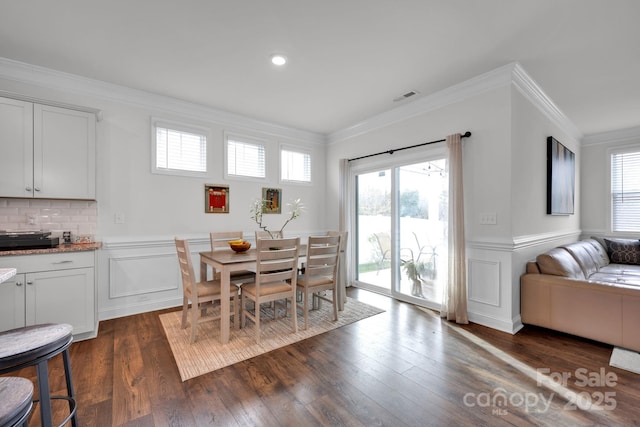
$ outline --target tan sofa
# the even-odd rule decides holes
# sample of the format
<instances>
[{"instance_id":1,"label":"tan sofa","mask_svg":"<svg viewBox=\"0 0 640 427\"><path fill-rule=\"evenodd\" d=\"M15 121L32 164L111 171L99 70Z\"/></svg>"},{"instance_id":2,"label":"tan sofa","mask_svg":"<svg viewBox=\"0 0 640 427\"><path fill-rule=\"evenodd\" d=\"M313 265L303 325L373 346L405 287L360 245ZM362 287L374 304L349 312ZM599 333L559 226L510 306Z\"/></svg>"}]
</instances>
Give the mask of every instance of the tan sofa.
<instances>
[{"instance_id":1,"label":"tan sofa","mask_svg":"<svg viewBox=\"0 0 640 427\"><path fill-rule=\"evenodd\" d=\"M521 315L523 323L544 327L633 350L640 351L640 265L634 265L640 255L640 242L635 241L639 246L635 249L633 240L627 240L631 246L623 247L624 251L631 248L631 252L611 251L612 241L601 242L593 238L555 248L537 257L535 262L528 262L526 273L521 276ZM609 255L612 259L632 264L611 263Z\"/></svg>"}]
</instances>

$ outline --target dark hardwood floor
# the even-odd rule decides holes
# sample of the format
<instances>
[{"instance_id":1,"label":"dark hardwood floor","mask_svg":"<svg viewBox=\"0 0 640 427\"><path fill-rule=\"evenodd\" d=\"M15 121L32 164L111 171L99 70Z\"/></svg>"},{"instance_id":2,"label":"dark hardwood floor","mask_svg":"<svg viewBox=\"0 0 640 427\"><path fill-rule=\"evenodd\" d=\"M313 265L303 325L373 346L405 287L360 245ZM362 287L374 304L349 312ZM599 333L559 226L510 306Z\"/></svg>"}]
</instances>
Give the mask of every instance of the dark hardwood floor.
<instances>
[{"instance_id":1,"label":"dark hardwood floor","mask_svg":"<svg viewBox=\"0 0 640 427\"><path fill-rule=\"evenodd\" d=\"M348 295L387 310L381 314L191 380L181 382L172 354L156 312L101 322L98 338L74 343L70 349L79 410L78 415L81 426L471 426L536 425L559 426L597 425L637 425L640 419L640 376L609 366L610 346L534 327L526 327L514 336L474 324L460 327L441 320L434 313L369 292L351 288ZM52 389L63 389L62 365L59 358L51 362ZM566 378L555 383L566 387L545 388L537 369L547 370L550 378ZM592 397L592 410L578 409L575 399ZM36 371L24 370L19 375L33 378ZM596 381L608 375L608 385Z\"/></svg>"}]
</instances>

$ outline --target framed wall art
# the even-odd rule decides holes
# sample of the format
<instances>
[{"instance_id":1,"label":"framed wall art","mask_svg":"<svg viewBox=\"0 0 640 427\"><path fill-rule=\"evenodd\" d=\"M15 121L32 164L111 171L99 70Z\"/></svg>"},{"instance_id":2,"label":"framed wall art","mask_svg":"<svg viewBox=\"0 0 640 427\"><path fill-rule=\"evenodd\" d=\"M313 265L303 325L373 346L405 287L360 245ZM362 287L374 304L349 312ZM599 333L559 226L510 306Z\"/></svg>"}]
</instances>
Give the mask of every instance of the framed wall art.
<instances>
[{"instance_id":1,"label":"framed wall art","mask_svg":"<svg viewBox=\"0 0 640 427\"><path fill-rule=\"evenodd\" d=\"M268 214L280 214L281 212L282 190L277 188L262 188L262 198L265 202L265 209L263 213Z\"/></svg>"},{"instance_id":2,"label":"framed wall art","mask_svg":"<svg viewBox=\"0 0 640 427\"><path fill-rule=\"evenodd\" d=\"M547 139L547 214L554 215L567 215L574 214L575 188L575 154L550 135Z\"/></svg>"},{"instance_id":3,"label":"framed wall art","mask_svg":"<svg viewBox=\"0 0 640 427\"><path fill-rule=\"evenodd\" d=\"M229 186L224 186L205 184L204 194L205 198L205 213L229 213Z\"/></svg>"}]
</instances>

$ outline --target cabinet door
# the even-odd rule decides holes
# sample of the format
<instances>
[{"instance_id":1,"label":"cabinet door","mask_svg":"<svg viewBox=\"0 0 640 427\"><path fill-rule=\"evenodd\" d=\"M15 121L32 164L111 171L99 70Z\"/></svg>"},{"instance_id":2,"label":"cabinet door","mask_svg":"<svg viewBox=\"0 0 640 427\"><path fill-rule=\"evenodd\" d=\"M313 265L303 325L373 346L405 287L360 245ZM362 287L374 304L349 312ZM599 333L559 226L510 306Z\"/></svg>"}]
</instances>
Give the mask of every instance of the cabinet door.
<instances>
[{"instance_id":1,"label":"cabinet door","mask_svg":"<svg viewBox=\"0 0 640 427\"><path fill-rule=\"evenodd\" d=\"M0 197L33 197L33 103L5 98L0 98Z\"/></svg>"},{"instance_id":2,"label":"cabinet door","mask_svg":"<svg viewBox=\"0 0 640 427\"><path fill-rule=\"evenodd\" d=\"M61 270L26 274L26 325L45 323L67 323L72 325L74 335L95 330L94 277L94 268L81 268L77 269Z\"/></svg>"},{"instance_id":3,"label":"cabinet door","mask_svg":"<svg viewBox=\"0 0 640 427\"><path fill-rule=\"evenodd\" d=\"M95 137L96 119L95 114L49 106L34 104L34 197L43 198L95 199L95 180L96 146Z\"/></svg>"},{"instance_id":4,"label":"cabinet door","mask_svg":"<svg viewBox=\"0 0 640 427\"><path fill-rule=\"evenodd\" d=\"M4 331L25 326L25 274L18 274L11 279L0 284L0 331Z\"/></svg>"}]
</instances>

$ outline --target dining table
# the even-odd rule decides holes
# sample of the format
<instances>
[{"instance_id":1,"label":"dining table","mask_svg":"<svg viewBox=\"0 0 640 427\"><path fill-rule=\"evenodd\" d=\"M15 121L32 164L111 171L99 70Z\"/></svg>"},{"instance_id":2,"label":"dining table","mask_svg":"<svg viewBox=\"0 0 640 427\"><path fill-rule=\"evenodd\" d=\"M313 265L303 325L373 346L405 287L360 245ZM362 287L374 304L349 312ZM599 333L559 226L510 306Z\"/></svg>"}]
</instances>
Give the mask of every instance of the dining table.
<instances>
[{"instance_id":1,"label":"dining table","mask_svg":"<svg viewBox=\"0 0 640 427\"><path fill-rule=\"evenodd\" d=\"M220 272L221 288L221 303L220 340L222 344L228 343L230 334L230 281L231 273L235 271L256 269L257 255L256 249L252 248L244 252L235 252L229 248L200 252L200 280L205 280L208 276L208 266L212 267L212 270ZM341 302L346 291L338 279L338 301ZM302 244L299 248L299 258L306 258L307 248L307 244ZM234 326L237 330L239 327L239 319L235 319Z\"/></svg>"}]
</instances>

